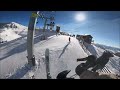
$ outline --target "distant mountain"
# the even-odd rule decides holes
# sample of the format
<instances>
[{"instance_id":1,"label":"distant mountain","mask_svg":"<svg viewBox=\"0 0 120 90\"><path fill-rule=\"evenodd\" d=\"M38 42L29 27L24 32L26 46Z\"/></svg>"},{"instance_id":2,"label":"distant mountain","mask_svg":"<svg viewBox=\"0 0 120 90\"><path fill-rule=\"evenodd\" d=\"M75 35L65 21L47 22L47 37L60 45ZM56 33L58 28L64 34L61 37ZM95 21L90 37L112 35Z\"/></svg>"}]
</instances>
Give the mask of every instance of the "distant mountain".
<instances>
[{"instance_id":1,"label":"distant mountain","mask_svg":"<svg viewBox=\"0 0 120 90\"><path fill-rule=\"evenodd\" d=\"M12 22L8 23L0 23L0 42L10 41L18 38L22 36L28 35L27 34L27 27L23 25L19 24L15 22Z\"/></svg>"},{"instance_id":2,"label":"distant mountain","mask_svg":"<svg viewBox=\"0 0 120 90\"><path fill-rule=\"evenodd\" d=\"M0 29L4 29L5 28L10 29L8 28L16 29L27 28L27 27L22 25L15 22L12 22L8 23L0 23Z\"/></svg>"},{"instance_id":3,"label":"distant mountain","mask_svg":"<svg viewBox=\"0 0 120 90\"><path fill-rule=\"evenodd\" d=\"M96 46L102 49L111 51L111 52L115 53L120 52L120 48L118 48L110 46L99 44L93 44Z\"/></svg>"}]
</instances>

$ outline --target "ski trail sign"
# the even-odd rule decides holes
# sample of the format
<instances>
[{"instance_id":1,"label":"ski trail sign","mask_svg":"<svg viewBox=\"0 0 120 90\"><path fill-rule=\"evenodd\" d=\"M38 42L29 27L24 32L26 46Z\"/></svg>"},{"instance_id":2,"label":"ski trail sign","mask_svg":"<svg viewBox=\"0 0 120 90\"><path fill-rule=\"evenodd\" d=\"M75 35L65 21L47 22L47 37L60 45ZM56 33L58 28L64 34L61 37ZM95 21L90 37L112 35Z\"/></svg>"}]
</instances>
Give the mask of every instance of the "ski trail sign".
<instances>
[{"instance_id":1,"label":"ski trail sign","mask_svg":"<svg viewBox=\"0 0 120 90\"><path fill-rule=\"evenodd\" d=\"M51 79L50 71L49 58L49 49L46 49L45 54L45 56L46 68L47 79Z\"/></svg>"}]
</instances>

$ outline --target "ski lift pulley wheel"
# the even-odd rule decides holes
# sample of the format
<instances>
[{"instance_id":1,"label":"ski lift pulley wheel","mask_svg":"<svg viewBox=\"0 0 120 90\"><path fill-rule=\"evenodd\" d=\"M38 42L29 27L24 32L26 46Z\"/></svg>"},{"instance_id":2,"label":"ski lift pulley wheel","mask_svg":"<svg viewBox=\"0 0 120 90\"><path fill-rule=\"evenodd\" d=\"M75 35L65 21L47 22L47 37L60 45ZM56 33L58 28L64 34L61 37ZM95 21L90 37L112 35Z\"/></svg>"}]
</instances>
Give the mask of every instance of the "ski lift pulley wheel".
<instances>
[{"instance_id":1,"label":"ski lift pulley wheel","mask_svg":"<svg viewBox=\"0 0 120 90\"><path fill-rule=\"evenodd\" d=\"M53 21L54 19L54 17L50 17L50 20Z\"/></svg>"},{"instance_id":2,"label":"ski lift pulley wheel","mask_svg":"<svg viewBox=\"0 0 120 90\"><path fill-rule=\"evenodd\" d=\"M56 24L54 22L50 22L50 26L54 26Z\"/></svg>"}]
</instances>

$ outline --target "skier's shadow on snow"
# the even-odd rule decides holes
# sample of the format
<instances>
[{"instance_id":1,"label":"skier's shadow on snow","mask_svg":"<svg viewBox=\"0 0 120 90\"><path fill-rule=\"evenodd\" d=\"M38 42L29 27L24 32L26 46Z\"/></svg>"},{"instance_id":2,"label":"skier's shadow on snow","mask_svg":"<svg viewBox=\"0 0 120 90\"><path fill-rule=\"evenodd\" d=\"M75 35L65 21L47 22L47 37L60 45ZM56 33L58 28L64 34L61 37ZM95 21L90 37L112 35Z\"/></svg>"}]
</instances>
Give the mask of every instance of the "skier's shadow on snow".
<instances>
[{"instance_id":1,"label":"skier's shadow on snow","mask_svg":"<svg viewBox=\"0 0 120 90\"><path fill-rule=\"evenodd\" d=\"M60 58L65 51L67 47L70 43L69 41L68 43L64 48L62 52L59 57Z\"/></svg>"}]
</instances>

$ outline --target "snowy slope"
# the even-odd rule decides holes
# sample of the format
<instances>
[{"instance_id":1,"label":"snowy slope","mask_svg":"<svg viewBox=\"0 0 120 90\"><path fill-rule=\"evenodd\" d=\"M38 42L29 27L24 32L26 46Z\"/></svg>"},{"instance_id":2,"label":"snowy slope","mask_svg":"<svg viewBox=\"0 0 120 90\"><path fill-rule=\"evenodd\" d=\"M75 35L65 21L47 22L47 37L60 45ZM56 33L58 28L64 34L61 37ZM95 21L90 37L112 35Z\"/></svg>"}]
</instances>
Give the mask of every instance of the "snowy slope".
<instances>
[{"instance_id":1,"label":"snowy slope","mask_svg":"<svg viewBox=\"0 0 120 90\"><path fill-rule=\"evenodd\" d=\"M79 63L76 62L77 57L78 58L82 58L87 56L87 55L83 50L79 44L79 43L75 38L71 38L71 42L69 44L68 39L70 37L66 36L62 36L62 35L57 37L55 36L51 37L49 40L43 43L42 42L37 44L36 44L35 48L36 47L35 49L36 53L36 58L40 59L41 61L42 59L41 55L42 56L44 57L44 55L46 48L49 48L50 52L50 70L52 78L56 78L57 74L62 71L67 69L71 70L70 74L68 75L72 75L75 74L75 68ZM40 78L40 76L37 77Z\"/></svg>"},{"instance_id":2,"label":"snowy slope","mask_svg":"<svg viewBox=\"0 0 120 90\"><path fill-rule=\"evenodd\" d=\"M99 57L101 56L104 51L104 49L102 49L98 47L97 48L94 44L90 44L84 43L84 44L86 48L91 54L96 56Z\"/></svg>"},{"instance_id":3,"label":"snowy slope","mask_svg":"<svg viewBox=\"0 0 120 90\"><path fill-rule=\"evenodd\" d=\"M8 23L0 23L0 29L2 29L7 28L7 29L11 28L15 30L16 29L26 29L27 27L15 22L12 22Z\"/></svg>"},{"instance_id":4,"label":"snowy slope","mask_svg":"<svg viewBox=\"0 0 120 90\"><path fill-rule=\"evenodd\" d=\"M27 27L17 23L13 22L9 23L0 23L0 37L1 43L3 41L4 42L5 41L9 41L19 38L19 37L27 35Z\"/></svg>"},{"instance_id":5,"label":"snowy slope","mask_svg":"<svg viewBox=\"0 0 120 90\"><path fill-rule=\"evenodd\" d=\"M45 65L45 63L43 59L45 52L46 48L49 48L50 50L50 66L51 74L53 78L56 78L56 75L63 70L69 69L72 70L70 74L75 74L74 70L75 68L79 63L76 62L77 57L78 58L82 58L87 56L87 55L80 46L78 41L74 38L71 38L71 43L68 43L68 36L58 36L58 37L54 35L54 36L49 37L47 40L42 41L38 41L39 39L39 37L36 38L35 43L35 48L34 48L36 59L39 63L40 61L40 67L35 73L36 78L40 78L42 79L46 78ZM26 49L26 39L22 38L22 41L21 39L11 43L10 44L5 46L5 45L0 48L1 52L2 52L0 58L0 68L1 66L0 73L0 78L6 78L6 76L10 75L12 77L14 76L14 78L29 78L29 73L24 71L27 71L25 67L23 66L25 66L27 62L27 57L26 59L27 54ZM16 76L15 75L19 74L16 72L22 72L25 74L20 76Z\"/></svg>"},{"instance_id":6,"label":"snowy slope","mask_svg":"<svg viewBox=\"0 0 120 90\"><path fill-rule=\"evenodd\" d=\"M10 41L21 37L21 36L17 34L11 29L8 30L4 29L4 30L1 34L0 32L0 37L2 40L3 41Z\"/></svg>"},{"instance_id":7,"label":"snowy slope","mask_svg":"<svg viewBox=\"0 0 120 90\"><path fill-rule=\"evenodd\" d=\"M71 37L71 42L68 41L69 36L62 35L58 36L56 36L54 31L52 32L49 31L45 33L47 34L45 35L49 36L47 40L40 41L42 40L40 39L43 33L41 31L37 31L35 37L34 53L36 61L37 64L35 68L30 68L28 64L27 66L27 60L26 55L27 57L26 44L26 37L20 37L19 39L15 40L12 41L2 45L0 45L0 78L10 78L12 79L17 78L26 79L30 79L33 74L34 74L36 79L46 79L46 75L45 60L44 61L45 55L45 50L48 48L50 51L50 71L52 78L56 78L57 74L62 71L67 69L72 71L68 74L68 77L75 74L75 69L77 65L81 63L82 62L76 62L77 57L78 58L82 58L86 57L88 53L85 51L79 43L77 39L73 37ZM120 58L116 56L114 56L110 61L107 65L112 73L116 73L119 74L120 72ZM93 45L85 44L86 48L89 53L92 54L96 55L97 57L101 56L104 50L92 44Z\"/></svg>"}]
</instances>

